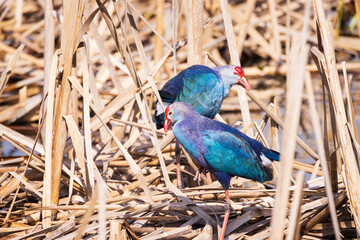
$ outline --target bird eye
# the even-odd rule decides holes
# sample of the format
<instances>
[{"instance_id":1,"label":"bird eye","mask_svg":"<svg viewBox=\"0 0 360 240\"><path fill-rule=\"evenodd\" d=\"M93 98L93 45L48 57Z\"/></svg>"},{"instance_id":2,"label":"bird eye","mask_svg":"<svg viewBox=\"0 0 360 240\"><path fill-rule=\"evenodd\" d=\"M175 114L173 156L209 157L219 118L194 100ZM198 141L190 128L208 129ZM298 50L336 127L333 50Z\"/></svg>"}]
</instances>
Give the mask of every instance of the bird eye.
<instances>
[{"instance_id":1,"label":"bird eye","mask_svg":"<svg viewBox=\"0 0 360 240\"><path fill-rule=\"evenodd\" d=\"M172 112L169 112L168 115L172 115Z\"/></svg>"},{"instance_id":2,"label":"bird eye","mask_svg":"<svg viewBox=\"0 0 360 240\"><path fill-rule=\"evenodd\" d=\"M236 68L235 66L235 69L237 73L235 73L241 77L245 76L244 75L244 72L243 68L237 66Z\"/></svg>"}]
</instances>

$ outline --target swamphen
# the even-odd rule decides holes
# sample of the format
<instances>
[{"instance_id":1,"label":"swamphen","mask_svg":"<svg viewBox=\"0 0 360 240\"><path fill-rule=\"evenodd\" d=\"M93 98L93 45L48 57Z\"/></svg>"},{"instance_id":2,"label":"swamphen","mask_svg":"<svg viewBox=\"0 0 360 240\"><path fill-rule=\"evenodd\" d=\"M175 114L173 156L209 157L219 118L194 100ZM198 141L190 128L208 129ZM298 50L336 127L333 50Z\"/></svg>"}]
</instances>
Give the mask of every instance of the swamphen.
<instances>
[{"instance_id":1,"label":"swamphen","mask_svg":"<svg viewBox=\"0 0 360 240\"><path fill-rule=\"evenodd\" d=\"M165 108L173 102L184 102L190 104L199 114L209 118L214 118L219 111L222 104L223 100L227 95L232 85L238 84L242 86L247 90L250 90L250 86L242 68L234 65L228 65L211 68L201 65L194 65L184 70L167 82L159 92ZM155 117L154 121L159 129L164 126L165 114L159 102L156 102Z\"/></svg>"},{"instance_id":2,"label":"swamphen","mask_svg":"<svg viewBox=\"0 0 360 240\"><path fill-rule=\"evenodd\" d=\"M268 167L272 161L279 161L279 153L265 147L258 141L247 136L238 130L220 122L199 115L189 104L181 102L175 102L166 108L164 128L166 133L172 126L175 137L189 154L194 161L206 170L214 174L223 187L225 191L226 200L224 220L220 239L224 239L227 222L230 212L230 200L228 190L232 176L239 176L261 182L273 180L272 170Z\"/></svg>"},{"instance_id":3,"label":"swamphen","mask_svg":"<svg viewBox=\"0 0 360 240\"><path fill-rule=\"evenodd\" d=\"M227 95L232 85L238 84L244 87L245 89L250 90L250 86L242 68L234 65L228 65L212 68L201 65L194 65L184 70L167 82L159 92L165 108L173 102L185 102L191 105L199 114L209 118L214 118L219 111L221 107L223 100ZM164 112L159 102L156 102L155 115L154 121L158 129L162 128L164 124L165 116ZM180 169L180 150L177 142L176 147L176 158L178 187L182 188L181 174Z\"/></svg>"}]
</instances>

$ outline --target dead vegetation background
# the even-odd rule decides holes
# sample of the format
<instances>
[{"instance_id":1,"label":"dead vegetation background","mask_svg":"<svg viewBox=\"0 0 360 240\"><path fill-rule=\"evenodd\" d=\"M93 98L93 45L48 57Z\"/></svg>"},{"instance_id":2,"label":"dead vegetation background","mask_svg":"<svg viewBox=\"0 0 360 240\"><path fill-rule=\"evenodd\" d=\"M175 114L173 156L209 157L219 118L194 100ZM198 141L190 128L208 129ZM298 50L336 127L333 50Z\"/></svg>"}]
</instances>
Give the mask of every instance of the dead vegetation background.
<instances>
[{"instance_id":1,"label":"dead vegetation background","mask_svg":"<svg viewBox=\"0 0 360 240\"><path fill-rule=\"evenodd\" d=\"M155 130L152 120L153 106L162 84L182 70L193 64L213 66L231 63L243 66L252 87L250 93L234 87L216 119L238 127L277 151L281 150L281 163L274 165L274 180L264 185L240 178L233 179L230 193L232 209L226 235L231 239L293 239L356 238L360 232L360 207L359 140L356 119L359 109L358 98L359 48L359 1L304 1L249 0L245 1L208 0L104 1L0 0L0 133L3 153L0 158L0 239L216 239L224 211L223 190L218 182L207 179L199 186L192 179L197 168L184 152L182 159L183 177L186 188L180 190L175 187L174 141L172 133L165 135L163 130Z\"/></svg>"}]
</instances>

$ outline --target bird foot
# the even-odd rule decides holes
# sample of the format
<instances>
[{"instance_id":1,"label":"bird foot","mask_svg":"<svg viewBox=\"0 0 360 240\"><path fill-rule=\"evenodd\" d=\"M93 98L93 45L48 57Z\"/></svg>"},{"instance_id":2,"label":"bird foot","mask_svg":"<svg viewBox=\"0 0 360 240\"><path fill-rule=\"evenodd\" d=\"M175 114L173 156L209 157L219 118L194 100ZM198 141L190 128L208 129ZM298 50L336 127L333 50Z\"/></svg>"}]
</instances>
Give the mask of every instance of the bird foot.
<instances>
[{"instance_id":1,"label":"bird foot","mask_svg":"<svg viewBox=\"0 0 360 240\"><path fill-rule=\"evenodd\" d=\"M202 167L198 167L200 168L196 171L195 176L193 179L195 181L197 181L200 186L201 180L201 172L205 169Z\"/></svg>"},{"instance_id":2,"label":"bird foot","mask_svg":"<svg viewBox=\"0 0 360 240\"><path fill-rule=\"evenodd\" d=\"M199 186L200 185L201 179L200 175L200 171L196 171L195 178L194 176L193 180L198 182Z\"/></svg>"},{"instance_id":3,"label":"bird foot","mask_svg":"<svg viewBox=\"0 0 360 240\"><path fill-rule=\"evenodd\" d=\"M230 212L231 210L231 204L226 201L225 204L224 209L225 207L225 212Z\"/></svg>"}]
</instances>

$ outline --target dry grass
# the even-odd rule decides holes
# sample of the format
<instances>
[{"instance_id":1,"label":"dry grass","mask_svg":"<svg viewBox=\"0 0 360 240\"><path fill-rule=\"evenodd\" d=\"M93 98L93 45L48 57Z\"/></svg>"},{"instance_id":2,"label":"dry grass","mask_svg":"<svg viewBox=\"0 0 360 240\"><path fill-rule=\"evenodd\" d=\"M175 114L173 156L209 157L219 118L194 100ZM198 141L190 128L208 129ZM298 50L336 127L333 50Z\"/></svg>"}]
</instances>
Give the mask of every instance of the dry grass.
<instances>
[{"instance_id":1,"label":"dry grass","mask_svg":"<svg viewBox=\"0 0 360 240\"><path fill-rule=\"evenodd\" d=\"M243 66L252 88L249 93L238 87L231 90L217 119L242 127L242 131L281 152L281 162L274 164L274 180L263 185L241 178L233 178L231 191L232 209L226 234L229 239L286 239L356 238L360 231L360 184L359 161L360 148L356 119L359 105L352 89L359 73L360 63L351 60L360 53L358 35L336 27L342 18L329 20L324 14L343 7L343 16L355 14L347 9L360 4L357 0L336 6L336 1L244 1L178 1L44 1L0 1L0 135L3 146L0 164L0 239L170 239L216 239L224 211L224 194L220 184L204 178L199 187L192 179L197 167L183 150L182 173L186 189L176 188L176 166L174 162L174 136L155 129L152 119L154 101L159 98L158 89L177 72L196 62L211 66L231 63ZM5 143L22 152L10 153ZM336 28L340 36L333 37Z\"/></svg>"}]
</instances>

